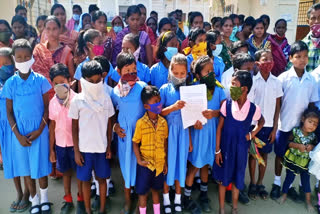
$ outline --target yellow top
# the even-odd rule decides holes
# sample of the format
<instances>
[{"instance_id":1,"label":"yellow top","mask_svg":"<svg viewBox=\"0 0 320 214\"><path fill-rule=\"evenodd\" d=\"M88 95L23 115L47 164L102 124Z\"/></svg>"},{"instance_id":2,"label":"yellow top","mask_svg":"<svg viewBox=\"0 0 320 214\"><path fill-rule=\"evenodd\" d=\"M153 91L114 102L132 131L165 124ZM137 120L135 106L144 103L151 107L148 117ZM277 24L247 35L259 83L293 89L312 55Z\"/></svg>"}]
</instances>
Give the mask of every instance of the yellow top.
<instances>
[{"instance_id":1,"label":"yellow top","mask_svg":"<svg viewBox=\"0 0 320 214\"><path fill-rule=\"evenodd\" d=\"M137 121L134 136L132 140L135 143L141 143L140 150L141 156L143 160L149 162L147 167L152 171L156 170L156 176L163 172L165 161L166 156L165 147L165 141L168 137L168 127L167 123L165 119L159 115L156 130L149 119L149 118L146 112L145 115Z\"/></svg>"}]
</instances>

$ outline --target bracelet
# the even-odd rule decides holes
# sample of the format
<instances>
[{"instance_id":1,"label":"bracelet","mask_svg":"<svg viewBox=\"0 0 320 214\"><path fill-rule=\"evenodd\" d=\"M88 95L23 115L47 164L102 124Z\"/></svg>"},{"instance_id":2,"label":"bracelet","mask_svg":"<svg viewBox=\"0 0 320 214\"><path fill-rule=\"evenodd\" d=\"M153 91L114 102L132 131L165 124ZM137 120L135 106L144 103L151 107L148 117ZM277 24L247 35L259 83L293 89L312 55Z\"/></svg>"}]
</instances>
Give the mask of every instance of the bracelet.
<instances>
[{"instance_id":1,"label":"bracelet","mask_svg":"<svg viewBox=\"0 0 320 214\"><path fill-rule=\"evenodd\" d=\"M115 128L117 124L116 122L113 126L112 131L115 132Z\"/></svg>"},{"instance_id":2,"label":"bracelet","mask_svg":"<svg viewBox=\"0 0 320 214\"><path fill-rule=\"evenodd\" d=\"M11 130L12 128L12 132L14 130L17 124L16 123L12 126Z\"/></svg>"},{"instance_id":3,"label":"bracelet","mask_svg":"<svg viewBox=\"0 0 320 214\"><path fill-rule=\"evenodd\" d=\"M250 142L252 140L252 136L251 132L249 132L249 136Z\"/></svg>"},{"instance_id":4,"label":"bracelet","mask_svg":"<svg viewBox=\"0 0 320 214\"><path fill-rule=\"evenodd\" d=\"M46 126L47 124L46 120L42 117L42 119L45 124Z\"/></svg>"},{"instance_id":5,"label":"bracelet","mask_svg":"<svg viewBox=\"0 0 320 214\"><path fill-rule=\"evenodd\" d=\"M217 152L215 152L216 155L220 153L221 153L221 149Z\"/></svg>"}]
</instances>

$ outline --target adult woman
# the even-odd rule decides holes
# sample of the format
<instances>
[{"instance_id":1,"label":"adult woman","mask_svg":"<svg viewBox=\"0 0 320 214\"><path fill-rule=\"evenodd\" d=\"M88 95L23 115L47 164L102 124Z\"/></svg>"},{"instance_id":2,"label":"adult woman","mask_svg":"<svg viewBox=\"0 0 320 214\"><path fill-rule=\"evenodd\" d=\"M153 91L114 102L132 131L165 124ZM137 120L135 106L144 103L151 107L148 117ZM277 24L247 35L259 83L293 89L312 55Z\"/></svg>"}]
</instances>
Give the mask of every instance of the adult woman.
<instances>
[{"instance_id":1,"label":"adult woman","mask_svg":"<svg viewBox=\"0 0 320 214\"><path fill-rule=\"evenodd\" d=\"M189 25L190 29L201 28L202 30L203 26L203 17L202 13L195 11L197 12L192 12L189 17ZM187 46L188 48L189 42L188 38L187 38L182 42L181 47L182 50L186 48Z\"/></svg>"},{"instance_id":2,"label":"adult woman","mask_svg":"<svg viewBox=\"0 0 320 214\"><path fill-rule=\"evenodd\" d=\"M12 34L12 30L9 24L6 20L0 19L0 48L3 47L11 47L13 42L13 40L11 38Z\"/></svg>"},{"instance_id":3,"label":"adult woman","mask_svg":"<svg viewBox=\"0 0 320 214\"><path fill-rule=\"evenodd\" d=\"M156 39L157 39L157 29L158 25L157 24L157 20L153 17L149 17L146 22L147 26L152 29L153 32Z\"/></svg>"},{"instance_id":4,"label":"adult woman","mask_svg":"<svg viewBox=\"0 0 320 214\"><path fill-rule=\"evenodd\" d=\"M231 54L230 49L231 51L232 42L230 39L231 34L233 30L233 24L232 19L228 17L224 17L221 21L221 28L223 36L223 40L221 43L223 46L222 50L219 56L222 58L225 64L225 68L224 71L228 70L232 65L231 58Z\"/></svg>"},{"instance_id":5,"label":"adult woman","mask_svg":"<svg viewBox=\"0 0 320 214\"><path fill-rule=\"evenodd\" d=\"M124 26L121 16L116 16L112 19L111 24L112 27L108 34L111 37L113 41L116 39L117 34L123 30Z\"/></svg>"}]
</instances>

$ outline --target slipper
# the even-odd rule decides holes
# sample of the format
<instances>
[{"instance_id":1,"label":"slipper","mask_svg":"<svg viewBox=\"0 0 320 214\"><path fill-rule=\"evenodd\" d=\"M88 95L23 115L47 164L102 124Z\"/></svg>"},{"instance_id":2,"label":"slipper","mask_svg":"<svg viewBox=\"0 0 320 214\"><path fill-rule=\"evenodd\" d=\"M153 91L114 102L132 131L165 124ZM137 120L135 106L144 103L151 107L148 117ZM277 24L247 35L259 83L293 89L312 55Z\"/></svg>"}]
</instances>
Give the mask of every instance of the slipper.
<instances>
[{"instance_id":1,"label":"slipper","mask_svg":"<svg viewBox=\"0 0 320 214\"><path fill-rule=\"evenodd\" d=\"M52 212L51 207L53 204L49 202L45 202L47 203L42 203L40 206L41 210L41 214L51 214L51 210ZM50 208L46 210L41 209L45 206L48 206Z\"/></svg>"},{"instance_id":2,"label":"slipper","mask_svg":"<svg viewBox=\"0 0 320 214\"><path fill-rule=\"evenodd\" d=\"M32 206L29 211L29 212L33 214L41 214L41 206L39 205L34 205L36 206ZM32 212L34 209L38 209L38 212L34 212L36 213Z\"/></svg>"},{"instance_id":3,"label":"slipper","mask_svg":"<svg viewBox=\"0 0 320 214\"><path fill-rule=\"evenodd\" d=\"M19 204L18 205L17 210L16 208L17 212L21 213L27 210L31 204L29 201L21 200Z\"/></svg>"},{"instance_id":4,"label":"slipper","mask_svg":"<svg viewBox=\"0 0 320 214\"><path fill-rule=\"evenodd\" d=\"M265 190L265 186L263 185L258 185L256 186L257 192L259 195L263 200L267 200L268 194L269 193Z\"/></svg>"},{"instance_id":5,"label":"slipper","mask_svg":"<svg viewBox=\"0 0 320 214\"><path fill-rule=\"evenodd\" d=\"M20 201L16 202L18 201L13 201L10 206L9 211L12 212L16 212L17 210L18 204L19 206Z\"/></svg>"},{"instance_id":6,"label":"slipper","mask_svg":"<svg viewBox=\"0 0 320 214\"><path fill-rule=\"evenodd\" d=\"M251 184L249 185L248 194L249 198L253 200L256 200L257 194L257 186L255 184Z\"/></svg>"}]
</instances>

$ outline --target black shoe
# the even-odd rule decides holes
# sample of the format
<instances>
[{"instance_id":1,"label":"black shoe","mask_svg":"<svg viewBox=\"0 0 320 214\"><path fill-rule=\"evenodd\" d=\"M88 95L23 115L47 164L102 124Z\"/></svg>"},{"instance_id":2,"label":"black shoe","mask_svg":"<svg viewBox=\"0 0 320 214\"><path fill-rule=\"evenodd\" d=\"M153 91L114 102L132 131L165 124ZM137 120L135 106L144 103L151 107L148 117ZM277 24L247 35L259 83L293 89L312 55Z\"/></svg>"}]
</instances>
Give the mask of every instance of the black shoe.
<instances>
[{"instance_id":1,"label":"black shoe","mask_svg":"<svg viewBox=\"0 0 320 214\"><path fill-rule=\"evenodd\" d=\"M96 211L100 209L100 196L97 195L93 201L91 205L91 206L94 212L95 211Z\"/></svg>"},{"instance_id":2,"label":"black shoe","mask_svg":"<svg viewBox=\"0 0 320 214\"><path fill-rule=\"evenodd\" d=\"M210 205L208 196L206 195L201 196L201 193L198 200L201 208L203 212L209 213L213 210L212 209Z\"/></svg>"},{"instance_id":3,"label":"black shoe","mask_svg":"<svg viewBox=\"0 0 320 214\"><path fill-rule=\"evenodd\" d=\"M110 180L109 184L110 186L108 192L109 196L113 196L115 193L116 192L114 184L112 180Z\"/></svg>"},{"instance_id":4,"label":"black shoe","mask_svg":"<svg viewBox=\"0 0 320 214\"><path fill-rule=\"evenodd\" d=\"M318 205L317 204L316 209L318 214L320 214L320 206Z\"/></svg>"},{"instance_id":5,"label":"black shoe","mask_svg":"<svg viewBox=\"0 0 320 214\"><path fill-rule=\"evenodd\" d=\"M197 203L193 200L192 199L191 197L185 197L183 201L183 207L184 209L192 214L201 214L201 209Z\"/></svg>"},{"instance_id":6,"label":"black shoe","mask_svg":"<svg viewBox=\"0 0 320 214\"><path fill-rule=\"evenodd\" d=\"M247 195L245 190L241 190L243 191L239 191L239 199L238 197L239 202L245 205L249 204L250 201L248 195Z\"/></svg>"},{"instance_id":7,"label":"black shoe","mask_svg":"<svg viewBox=\"0 0 320 214\"><path fill-rule=\"evenodd\" d=\"M302 188L302 186L299 186L299 200L303 202L305 201L305 193Z\"/></svg>"},{"instance_id":8,"label":"black shoe","mask_svg":"<svg viewBox=\"0 0 320 214\"><path fill-rule=\"evenodd\" d=\"M232 191L228 190L227 189L225 196L225 201L229 204L233 203L232 202Z\"/></svg>"},{"instance_id":9,"label":"black shoe","mask_svg":"<svg viewBox=\"0 0 320 214\"><path fill-rule=\"evenodd\" d=\"M270 198L274 200L276 200L280 198L280 191L281 187L275 184L273 184L272 187L272 189L270 193Z\"/></svg>"},{"instance_id":10,"label":"black shoe","mask_svg":"<svg viewBox=\"0 0 320 214\"><path fill-rule=\"evenodd\" d=\"M290 199L296 202L300 203L302 202L299 197L299 195L295 189L296 188L292 187L290 189L289 187L288 193L289 194L287 194Z\"/></svg>"},{"instance_id":11,"label":"black shoe","mask_svg":"<svg viewBox=\"0 0 320 214\"><path fill-rule=\"evenodd\" d=\"M77 201L76 214L85 214L86 212L85 208L84 201Z\"/></svg>"},{"instance_id":12,"label":"black shoe","mask_svg":"<svg viewBox=\"0 0 320 214\"><path fill-rule=\"evenodd\" d=\"M74 207L74 206L72 202L64 202L64 205L62 206L60 214L67 214L71 212L71 211Z\"/></svg>"},{"instance_id":13,"label":"black shoe","mask_svg":"<svg viewBox=\"0 0 320 214\"><path fill-rule=\"evenodd\" d=\"M92 199L95 195L96 197L96 186L94 182L92 182L91 187L91 191L90 196Z\"/></svg>"}]
</instances>

